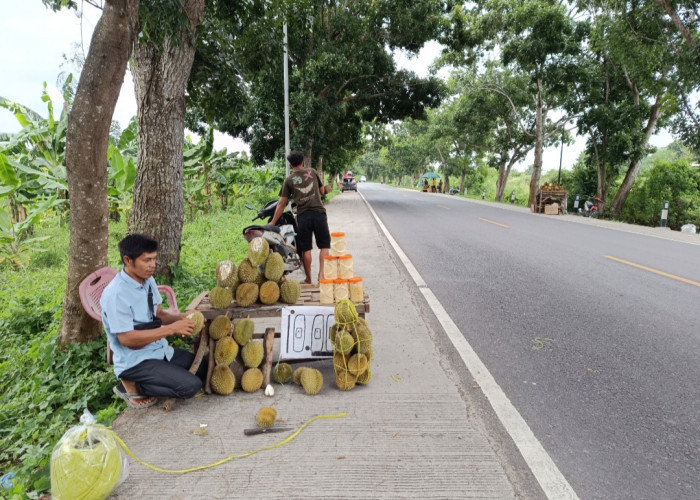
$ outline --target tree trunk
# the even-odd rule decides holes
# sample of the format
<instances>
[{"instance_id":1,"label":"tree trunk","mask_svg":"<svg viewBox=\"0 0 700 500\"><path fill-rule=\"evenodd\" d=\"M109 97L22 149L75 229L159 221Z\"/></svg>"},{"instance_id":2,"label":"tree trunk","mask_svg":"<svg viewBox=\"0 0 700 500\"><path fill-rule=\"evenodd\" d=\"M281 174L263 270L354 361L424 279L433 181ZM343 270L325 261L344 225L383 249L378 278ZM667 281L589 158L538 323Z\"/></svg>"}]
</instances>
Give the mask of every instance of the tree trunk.
<instances>
[{"instance_id":1,"label":"tree trunk","mask_svg":"<svg viewBox=\"0 0 700 500\"><path fill-rule=\"evenodd\" d=\"M465 182L466 170L464 169L461 170L460 178L459 189L460 193L462 193L464 192Z\"/></svg>"},{"instance_id":2,"label":"tree trunk","mask_svg":"<svg viewBox=\"0 0 700 500\"><path fill-rule=\"evenodd\" d=\"M323 166L323 155L320 155L317 162L317 166L316 170L321 180L323 185L325 185L324 175L322 170Z\"/></svg>"},{"instance_id":3,"label":"tree trunk","mask_svg":"<svg viewBox=\"0 0 700 500\"><path fill-rule=\"evenodd\" d=\"M613 218L618 219L630 191L637 177L641 164L641 160L637 159L631 162L620 187L611 204L611 211ZM644 131L644 140L642 144L642 150L648 145L649 138L655 129L660 116L662 97L658 96L655 103L652 107L650 116Z\"/></svg>"},{"instance_id":4,"label":"tree trunk","mask_svg":"<svg viewBox=\"0 0 700 500\"><path fill-rule=\"evenodd\" d=\"M88 275L98 269L107 265L108 234L107 173L107 148L112 117L122 84L137 25L139 0L108 0L104 6L103 13L94 31L69 117L66 138L66 165L71 214L69 264L66 291L64 302L59 344L92 341L101 334L101 324L85 313L80 300L78 289L80 282Z\"/></svg>"},{"instance_id":5,"label":"tree trunk","mask_svg":"<svg viewBox=\"0 0 700 500\"><path fill-rule=\"evenodd\" d=\"M145 233L159 241L159 252L156 273L172 278L172 267L179 263L184 208L183 177L184 117L185 113L185 91L195 54L194 39L197 25L201 24L205 0L185 0L183 9L187 17L188 28L183 28L179 34L180 42L166 41L161 50L145 42L136 45L132 67L138 114L138 170L134 190L133 212L129 222L129 232Z\"/></svg>"},{"instance_id":6,"label":"tree trunk","mask_svg":"<svg viewBox=\"0 0 700 500\"><path fill-rule=\"evenodd\" d=\"M536 115L536 138L534 160L530 185L528 207L532 207L535 202L536 194L539 188L540 179L542 167L542 163L544 136L544 121L546 118L546 113L543 109L542 92L542 80L538 77L537 82Z\"/></svg>"}]
</instances>

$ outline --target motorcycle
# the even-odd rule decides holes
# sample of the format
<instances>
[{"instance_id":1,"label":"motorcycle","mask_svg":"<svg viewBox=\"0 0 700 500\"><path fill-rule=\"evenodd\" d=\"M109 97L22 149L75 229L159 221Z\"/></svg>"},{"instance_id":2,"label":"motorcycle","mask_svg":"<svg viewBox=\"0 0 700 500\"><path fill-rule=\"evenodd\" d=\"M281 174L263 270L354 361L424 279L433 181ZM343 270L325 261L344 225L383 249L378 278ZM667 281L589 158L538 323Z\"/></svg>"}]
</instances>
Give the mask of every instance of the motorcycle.
<instances>
[{"instance_id":1,"label":"motorcycle","mask_svg":"<svg viewBox=\"0 0 700 500\"><path fill-rule=\"evenodd\" d=\"M294 213L295 209L295 205L293 203L291 211L284 211L275 225L269 224L275 212L279 199L266 203L263 208L258 211L256 216L251 220L263 219L267 218L268 224L262 225L251 225L243 228L243 236L248 242L257 237L263 237L270 244L270 251L277 252L283 257L285 274L295 271L301 267L301 260L296 249L296 243L297 225ZM252 206L246 203L245 207L250 210L257 210Z\"/></svg>"},{"instance_id":2,"label":"motorcycle","mask_svg":"<svg viewBox=\"0 0 700 500\"><path fill-rule=\"evenodd\" d=\"M585 201L583 208L579 208L579 215L586 217L590 217L597 218L598 214L598 210L597 203L601 203L602 201L600 198L596 197L594 199L594 203L588 200Z\"/></svg>"}]
</instances>

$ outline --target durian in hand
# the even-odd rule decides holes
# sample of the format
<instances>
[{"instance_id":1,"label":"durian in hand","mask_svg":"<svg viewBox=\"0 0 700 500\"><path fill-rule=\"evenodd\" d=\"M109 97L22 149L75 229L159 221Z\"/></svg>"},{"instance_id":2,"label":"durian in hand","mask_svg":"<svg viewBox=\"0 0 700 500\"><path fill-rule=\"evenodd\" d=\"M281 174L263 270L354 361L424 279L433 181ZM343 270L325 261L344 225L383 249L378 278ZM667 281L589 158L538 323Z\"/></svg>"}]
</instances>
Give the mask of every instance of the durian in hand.
<instances>
[{"instance_id":1,"label":"durian in hand","mask_svg":"<svg viewBox=\"0 0 700 500\"><path fill-rule=\"evenodd\" d=\"M269 250L269 243L262 237L257 237L252 239L249 243L248 250L248 259L254 266L258 266L264 264L268 256Z\"/></svg>"},{"instance_id":2,"label":"durian in hand","mask_svg":"<svg viewBox=\"0 0 700 500\"><path fill-rule=\"evenodd\" d=\"M230 394L234 389L236 380L234 375L227 365L217 365L213 371L210 383L213 391L218 394L223 395Z\"/></svg>"},{"instance_id":3,"label":"durian in hand","mask_svg":"<svg viewBox=\"0 0 700 500\"><path fill-rule=\"evenodd\" d=\"M195 324L193 332L193 335L197 335L201 330L204 324L205 320L203 314L199 311L193 311L186 314L186 319L193 321Z\"/></svg>"},{"instance_id":4,"label":"durian in hand","mask_svg":"<svg viewBox=\"0 0 700 500\"><path fill-rule=\"evenodd\" d=\"M277 412L273 407L262 407L258 412L256 416L256 422L260 427L265 428L269 428L273 426L276 420Z\"/></svg>"},{"instance_id":5,"label":"durian in hand","mask_svg":"<svg viewBox=\"0 0 700 500\"><path fill-rule=\"evenodd\" d=\"M209 302L212 308L217 309L224 309L228 307L231 303L233 299L231 291L228 289L216 286L212 289L209 294Z\"/></svg>"}]
</instances>

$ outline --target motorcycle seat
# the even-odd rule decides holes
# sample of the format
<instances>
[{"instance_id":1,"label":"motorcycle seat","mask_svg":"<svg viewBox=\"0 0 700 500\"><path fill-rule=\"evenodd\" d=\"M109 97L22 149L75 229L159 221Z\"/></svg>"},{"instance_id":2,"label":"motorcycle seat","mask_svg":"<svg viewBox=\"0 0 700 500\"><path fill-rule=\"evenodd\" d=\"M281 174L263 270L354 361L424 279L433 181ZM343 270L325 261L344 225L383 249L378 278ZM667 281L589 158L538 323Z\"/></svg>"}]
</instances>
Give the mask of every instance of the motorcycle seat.
<instances>
[{"instance_id":1,"label":"motorcycle seat","mask_svg":"<svg viewBox=\"0 0 700 500\"><path fill-rule=\"evenodd\" d=\"M272 225L253 225L255 226L250 226L245 229L247 230L254 229L258 229L265 230L273 232L280 233L280 229L278 226Z\"/></svg>"}]
</instances>

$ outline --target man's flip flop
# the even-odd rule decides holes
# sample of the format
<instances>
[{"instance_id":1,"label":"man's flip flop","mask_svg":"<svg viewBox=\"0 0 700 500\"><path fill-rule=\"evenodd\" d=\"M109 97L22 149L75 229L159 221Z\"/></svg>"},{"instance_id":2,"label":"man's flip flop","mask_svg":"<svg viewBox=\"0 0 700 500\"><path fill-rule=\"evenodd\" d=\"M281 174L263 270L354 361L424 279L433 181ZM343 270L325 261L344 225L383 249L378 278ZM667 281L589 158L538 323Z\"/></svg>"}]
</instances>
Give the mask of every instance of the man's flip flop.
<instances>
[{"instance_id":1,"label":"man's flip flop","mask_svg":"<svg viewBox=\"0 0 700 500\"><path fill-rule=\"evenodd\" d=\"M119 397L126 402L129 407L137 409L142 409L150 407L157 403L157 399L153 398L150 402L140 405L132 402L131 399L146 399L149 397L136 393L127 393L122 384L120 384L113 387L113 392Z\"/></svg>"}]
</instances>

